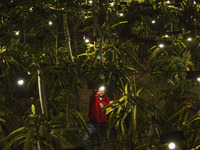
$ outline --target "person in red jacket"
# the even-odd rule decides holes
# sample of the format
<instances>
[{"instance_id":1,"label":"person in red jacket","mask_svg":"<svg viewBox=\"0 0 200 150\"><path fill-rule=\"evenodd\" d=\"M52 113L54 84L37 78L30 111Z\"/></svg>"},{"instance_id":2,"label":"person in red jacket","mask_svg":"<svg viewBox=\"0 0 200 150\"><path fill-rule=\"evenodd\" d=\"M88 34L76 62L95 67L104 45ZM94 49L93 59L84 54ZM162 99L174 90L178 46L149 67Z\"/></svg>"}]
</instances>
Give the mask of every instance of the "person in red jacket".
<instances>
[{"instance_id":1,"label":"person in red jacket","mask_svg":"<svg viewBox=\"0 0 200 150\"><path fill-rule=\"evenodd\" d=\"M107 117L105 110L103 113L102 111L105 106L111 103L111 101L107 96L105 93L105 91L104 87L100 87L97 92L93 92L93 93L90 98L90 104L89 117L90 121L88 125L88 130L90 134L91 135L95 134L97 137L97 148L100 149L101 139L101 132L102 134L105 130L105 126L108 121L108 115ZM89 139L89 135L87 134L86 133L83 137L83 141L86 146L88 147Z\"/></svg>"}]
</instances>

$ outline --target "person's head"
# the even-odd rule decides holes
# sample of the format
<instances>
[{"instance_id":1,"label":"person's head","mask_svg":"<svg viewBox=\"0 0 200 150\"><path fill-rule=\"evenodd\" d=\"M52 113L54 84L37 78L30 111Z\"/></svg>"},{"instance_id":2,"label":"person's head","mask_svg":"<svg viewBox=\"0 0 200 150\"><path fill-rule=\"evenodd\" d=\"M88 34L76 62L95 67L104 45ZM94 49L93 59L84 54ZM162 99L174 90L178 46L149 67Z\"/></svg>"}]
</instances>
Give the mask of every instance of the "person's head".
<instances>
[{"instance_id":1,"label":"person's head","mask_svg":"<svg viewBox=\"0 0 200 150\"><path fill-rule=\"evenodd\" d=\"M103 97L105 94L105 88L103 86L99 88L97 93L99 97Z\"/></svg>"}]
</instances>

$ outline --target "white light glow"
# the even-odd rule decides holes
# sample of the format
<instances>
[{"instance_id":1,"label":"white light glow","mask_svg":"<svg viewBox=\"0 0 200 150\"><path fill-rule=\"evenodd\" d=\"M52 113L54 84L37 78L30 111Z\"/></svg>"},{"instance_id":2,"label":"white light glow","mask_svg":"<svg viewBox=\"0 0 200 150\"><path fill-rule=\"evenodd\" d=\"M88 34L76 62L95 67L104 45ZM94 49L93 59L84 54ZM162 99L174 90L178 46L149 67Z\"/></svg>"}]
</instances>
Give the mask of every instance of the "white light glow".
<instances>
[{"instance_id":1,"label":"white light glow","mask_svg":"<svg viewBox=\"0 0 200 150\"><path fill-rule=\"evenodd\" d=\"M15 34L15 35L19 35L20 31L16 31Z\"/></svg>"},{"instance_id":2,"label":"white light glow","mask_svg":"<svg viewBox=\"0 0 200 150\"><path fill-rule=\"evenodd\" d=\"M85 39L85 43L89 43L91 41L89 39Z\"/></svg>"},{"instance_id":3,"label":"white light glow","mask_svg":"<svg viewBox=\"0 0 200 150\"><path fill-rule=\"evenodd\" d=\"M152 20L152 24L155 24L156 21L154 20Z\"/></svg>"},{"instance_id":4,"label":"white light glow","mask_svg":"<svg viewBox=\"0 0 200 150\"><path fill-rule=\"evenodd\" d=\"M169 37L167 34L165 36L166 38Z\"/></svg>"},{"instance_id":5,"label":"white light glow","mask_svg":"<svg viewBox=\"0 0 200 150\"><path fill-rule=\"evenodd\" d=\"M169 5L170 1L168 0L167 2Z\"/></svg>"},{"instance_id":6,"label":"white light glow","mask_svg":"<svg viewBox=\"0 0 200 150\"><path fill-rule=\"evenodd\" d=\"M93 3L92 0L90 0L89 3L92 4Z\"/></svg>"},{"instance_id":7,"label":"white light glow","mask_svg":"<svg viewBox=\"0 0 200 150\"><path fill-rule=\"evenodd\" d=\"M122 13L119 14L121 18L123 16L125 15Z\"/></svg>"},{"instance_id":8,"label":"white light glow","mask_svg":"<svg viewBox=\"0 0 200 150\"><path fill-rule=\"evenodd\" d=\"M175 149L176 146L175 143L171 142L171 144L170 142L168 146L169 148L170 149Z\"/></svg>"},{"instance_id":9,"label":"white light glow","mask_svg":"<svg viewBox=\"0 0 200 150\"><path fill-rule=\"evenodd\" d=\"M164 44L159 44L159 47L162 48L164 47Z\"/></svg>"},{"instance_id":10,"label":"white light glow","mask_svg":"<svg viewBox=\"0 0 200 150\"><path fill-rule=\"evenodd\" d=\"M191 41L193 39L190 37L186 40Z\"/></svg>"},{"instance_id":11,"label":"white light glow","mask_svg":"<svg viewBox=\"0 0 200 150\"><path fill-rule=\"evenodd\" d=\"M198 77L197 80L198 81L200 82L200 77Z\"/></svg>"},{"instance_id":12,"label":"white light glow","mask_svg":"<svg viewBox=\"0 0 200 150\"><path fill-rule=\"evenodd\" d=\"M194 0L194 4L196 4L196 2Z\"/></svg>"},{"instance_id":13,"label":"white light glow","mask_svg":"<svg viewBox=\"0 0 200 150\"><path fill-rule=\"evenodd\" d=\"M53 24L52 21L48 21L50 22L47 24L52 25Z\"/></svg>"},{"instance_id":14,"label":"white light glow","mask_svg":"<svg viewBox=\"0 0 200 150\"><path fill-rule=\"evenodd\" d=\"M99 88L99 91L104 91L105 90L105 86L104 88L103 86Z\"/></svg>"},{"instance_id":15,"label":"white light glow","mask_svg":"<svg viewBox=\"0 0 200 150\"><path fill-rule=\"evenodd\" d=\"M24 80L20 79L20 81L19 79L17 83L19 84L17 85L23 85L24 84Z\"/></svg>"},{"instance_id":16,"label":"white light glow","mask_svg":"<svg viewBox=\"0 0 200 150\"><path fill-rule=\"evenodd\" d=\"M114 6L114 2L112 2L111 1L110 6Z\"/></svg>"}]
</instances>

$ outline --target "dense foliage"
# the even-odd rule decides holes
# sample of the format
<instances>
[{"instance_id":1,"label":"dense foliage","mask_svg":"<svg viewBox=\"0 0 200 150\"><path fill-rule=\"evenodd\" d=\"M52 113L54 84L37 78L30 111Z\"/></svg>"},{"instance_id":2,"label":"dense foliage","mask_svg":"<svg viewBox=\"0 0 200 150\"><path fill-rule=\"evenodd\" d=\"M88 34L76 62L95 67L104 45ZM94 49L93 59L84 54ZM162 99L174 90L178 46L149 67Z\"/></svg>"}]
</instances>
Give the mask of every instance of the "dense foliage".
<instances>
[{"instance_id":1,"label":"dense foliage","mask_svg":"<svg viewBox=\"0 0 200 150\"><path fill-rule=\"evenodd\" d=\"M116 136L119 141L127 141L131 144L130 148L141 149L167 149L161 138L163 134L179 131L183 132L184 138L179 147L183 149L196 149L200 146L199 121L199 94L198 90L199 84L193 77L198 77L193 73L198 73L200 61L199 62L200 4L196 0L173 0L169 1L159 0L76 0L72 1L64 0L1 0L0 5L0 13L1 17L0 30L0 137L0 146L4 149L63 149L81 146L81 135L87 131L85 122L79 111L80 94L79 89L86 83L103 82L107 87L107 93L110 98L115 100L114 104L105 110L110 116L108 135ZM15 81L24 77L24 85L19 87Z\"/></svg>"}]
</instances>

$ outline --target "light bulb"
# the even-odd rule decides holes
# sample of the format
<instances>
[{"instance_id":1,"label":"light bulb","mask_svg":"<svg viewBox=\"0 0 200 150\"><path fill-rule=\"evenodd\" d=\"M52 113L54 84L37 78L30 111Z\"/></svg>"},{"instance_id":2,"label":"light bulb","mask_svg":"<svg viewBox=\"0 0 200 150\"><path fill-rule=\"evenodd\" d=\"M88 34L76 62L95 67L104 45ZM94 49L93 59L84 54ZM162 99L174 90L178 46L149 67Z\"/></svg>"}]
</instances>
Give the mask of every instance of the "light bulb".
<instances>
[{"instance_id":1,"label":"light bulb","mask_svg":"<svg viewBox=\"0 0 200 150\"><path fill-rule=\"evenodd\" d=\"M162 48L164 47L164 44L159 44L159 47Z\"/></svg>"},{"instance_id":2,"label":"light bulb","mask_svg":"<svg viewBox=\"0 0 200 150\"><path fill-rule=\"evenodd\" d=\"M155 20L152 20L152 24L155 24Z\"/></svg>"},{"instance_id":3,"label":"light bulb","mask_svg":"<svg viewBox=\"0 0 200 150\"><path fill-rule=\"evenodd\" d=\"M15 35L19 35L20 31L16 31L15 34Z\"/></svg>"},{"instance_id":4,"label":"light bulb","mask_svg":"<svg viewBox=\"0 0 200 150\"><path fill-rule=\"evenodd\" d=\"M85 39L85 43L89 43L90 42L89 39Z\"/></svg>"},{"instance_id":5,"label":"light bulb","mask_svg":"<svg viewBox=\"0 0 200 150\"><path fill-rule=\"evenodd\" d=\"M105 89L105 87L103 86L99 88L99 91L104 91Z\"/></svg>"},{"instance_id":6,"label":"light bulb","mask_svg":"<svg viewBox=\"0 0 200 150\"><path fill-rule=\"evenodd\" d=\"M114 6L114 2L112 2L111 1L110 6Z\"/></svg>"},{"instance_id":7,"label":"light bulb","mask_svg":"<svg viewBox=\"0 0 200 150\"><path fill-rule=\"evenodd\" d=\"M175 149L176 145L174 144L176 143L170 142L168 146L170 150L171 149Z\"/></svg>"},{"instance_id":8,"label":"light bulb","mask_svg":"<svg viewBox=\"0 0 200 150\"><path fill-rule=\"evenodd\" d=\"M121 18L123 16L125 15L122 13L119 14Z\"/></svg>"},{"instance_id":9,"label":"light bulb","mask_svg":"<svg viewBox=\"0 0 200 150\"><path fill-rule=\"evenodd\" d=\"M165 36L166 38L169 37L167 34Z\"/></svg>"},{"instance_id":10,"label":"light bulb","mask_svg":"<svg viewBox=\"0 0 200 150\"><path fill-rule=\"evenodd\" d=\"M17 83L19 84L17 85L23 85L24 84L24 80L20 79L20 81L19 79Z\"/></svg>"},{"instance_id":11,"label":"light bulb","mask_svg":"<svg viewBox=\"0 0 200 150\"><path fill-rule=\"evenodd\" d=\"M193 39L190 37L186 40L191 41Z\"/></svg>"},{"instance_id":12,"label":"light bulb","mask_svg":"<svg viewBox=\"0 0 200 150\"><path fill-rule=\"evenodd\" d=\"M48 21L50 22L47 24L52 25L53 24L52 21Z\"/></svg>"}]
</instances>

